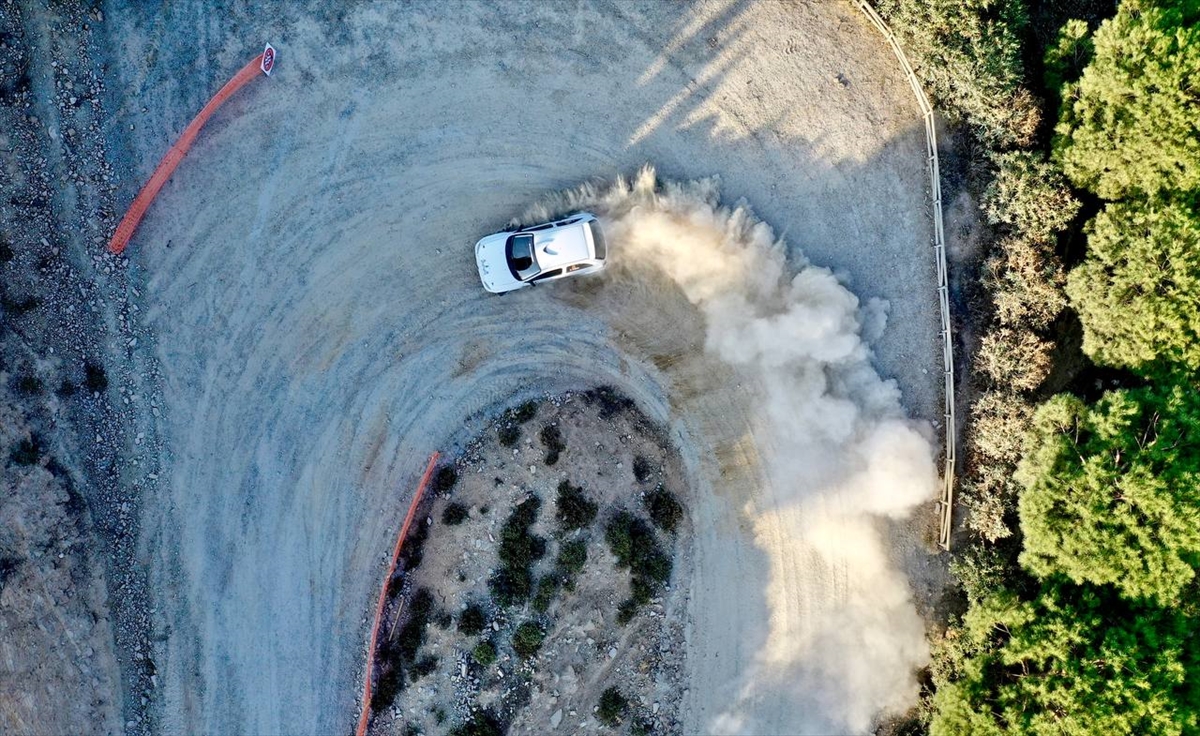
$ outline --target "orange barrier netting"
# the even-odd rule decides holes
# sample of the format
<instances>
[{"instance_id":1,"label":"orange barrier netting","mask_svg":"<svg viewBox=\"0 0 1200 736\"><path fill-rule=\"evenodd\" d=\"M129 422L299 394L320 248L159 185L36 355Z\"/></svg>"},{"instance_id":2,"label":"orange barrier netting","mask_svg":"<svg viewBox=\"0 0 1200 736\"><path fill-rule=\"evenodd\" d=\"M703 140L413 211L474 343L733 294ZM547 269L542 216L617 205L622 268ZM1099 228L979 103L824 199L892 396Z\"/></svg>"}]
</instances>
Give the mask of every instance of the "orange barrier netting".
<instances>
[{"instance_id":1,"label":"orange barrier netting","mask_svg":"<svg viewBox=\"0 0 1200 736\"><path fill-rule=\"evenodd\" d=\"M440 453L435 451L431 456L409 508L396 542L388 572L382 584L370 640L365 674L361 714L355 736L365 736L368 726L372 693L372 679L377 640L388 591L397 566L403 543L432 474Z\"/></svg>"},{"instance_id":2,"label":"orange barrier netting","mask_svg":"<svg viewBox=\"0 0 1200 736\"><path fill-rule=\"evenodd\" d=\"M259 73L268 74L274 63L275 51L268 45L267 49L252 60L222 87L189 124L177 141L167 152L145 185L141 189L115 231L108 246L109 253L121 254L150 205L190 148L201 129L207 121L224 102Z\"/></svg>"}]
</instances>

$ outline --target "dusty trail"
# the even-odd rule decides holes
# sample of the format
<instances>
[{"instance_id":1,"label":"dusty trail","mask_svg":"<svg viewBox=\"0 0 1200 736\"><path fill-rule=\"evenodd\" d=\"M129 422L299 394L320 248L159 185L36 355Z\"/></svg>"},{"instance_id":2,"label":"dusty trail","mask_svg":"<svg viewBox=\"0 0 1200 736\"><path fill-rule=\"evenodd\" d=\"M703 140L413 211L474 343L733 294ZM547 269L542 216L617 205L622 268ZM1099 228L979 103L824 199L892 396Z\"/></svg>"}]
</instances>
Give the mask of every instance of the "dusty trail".
<instances>
[{"instance_id":1,"label":"dusty trail","mask_svg":"<svg viewBox=\"0 0 1200 736\"><path fill-rule=\"evenodd\" d=\"M931 420L939 415L934 274L923 185L923 142L914 107L887 51L851 5L714 2L688 8L656 3L368 5L332 18L240 4L219 18L196 3L173 4L159 16L139 6L111 9L109 27L122 29L113 64L133 103L118 113L117 125L137 124L139 137L127 139L140 178L211 90L203 82L189 90L179 79L219 80L268 39L281 50L276 76L241 93L209 127L141 227L130 250L153 342L136 348L162 367L163 487L144 505L163 642L154 655L162 685L160 725L167 732L336 732L351 725L371 597L401 509L428 452L469 435L479 413L524 394L614 384L671 427L690 470L697 530L688 731L707 731L738 696L773 624L767 600L773 565L808 591L845 589L837 566L798 551L781 530L756 528L751 513L780 502L767 494L748 512L745 493L762 481L748 391L699 355L703 325L678 292L579 286L489 298L476 283L470 245L540 196L592 177L631 173L648 160L674 180L720 174L725 196L745 199L812 262L832 267L860 297L889 300L889 328L873 342L880 374L897 378L909 416ZM748 698L757 728L793 731L796 714L787 694L767 691ZM795 608L785 618L803 623L813 601L798 598L798 588L771 592Z\"/></svg>"}]
</instances>

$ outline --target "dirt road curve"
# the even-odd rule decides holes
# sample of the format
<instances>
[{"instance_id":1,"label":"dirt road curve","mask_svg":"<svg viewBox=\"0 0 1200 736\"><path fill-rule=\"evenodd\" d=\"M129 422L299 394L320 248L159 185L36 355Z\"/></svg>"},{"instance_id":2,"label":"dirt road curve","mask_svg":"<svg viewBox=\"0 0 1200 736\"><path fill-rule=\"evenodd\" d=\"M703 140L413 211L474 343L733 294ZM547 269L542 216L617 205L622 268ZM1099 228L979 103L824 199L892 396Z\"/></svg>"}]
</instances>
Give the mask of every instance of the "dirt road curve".
<instances>
[{"instance_id":1,"label":"dirt road curve","mask_svg":"<svg viewBox=\"0 0 1200 736\"><path fill-rule=\"evenodd\" d=\"M768 567L736 492L710 462L713 452L752 451L740 438L751 421L729 395L688 396L661 369L661 334L679 341L673 309L648 309L637 325L616 324L576 292L545 289L498 298L486 296L475 276L471 245L542 195L592 178L631 173L647 161L672 180L719 175L726 198L747 198L759 215L816 263L832 267L859 296L890 301L889 329L873 343L880 374L898 379L910 415L931 420L939 415L933 263L923 181L923 138L910 94L886 47L849 3L757 3L720 1L687 8L665 3L376 4L322 16L262 2L215 14L197 2L109 9L112 87L126 92L115 121L140 179L213 90L269 40L280 50L276 74L249 86L212 121L135 236L130 252L144 317L157 336L136 349L161 367L158 430L165 445L160 496L144 503L162 643L155 656L162 687L158 712L163 732L343 733L353 721L368 610L401 510L429 452L465 436L478 413L527 393L615 384L672 427L690 465L698 529L687 731L706 731L743 685L738 678L759 655L749 643L766 628ZM779 733L793 729L787 700L756 692L756 727Z\"/></svg>"}]
</instances>

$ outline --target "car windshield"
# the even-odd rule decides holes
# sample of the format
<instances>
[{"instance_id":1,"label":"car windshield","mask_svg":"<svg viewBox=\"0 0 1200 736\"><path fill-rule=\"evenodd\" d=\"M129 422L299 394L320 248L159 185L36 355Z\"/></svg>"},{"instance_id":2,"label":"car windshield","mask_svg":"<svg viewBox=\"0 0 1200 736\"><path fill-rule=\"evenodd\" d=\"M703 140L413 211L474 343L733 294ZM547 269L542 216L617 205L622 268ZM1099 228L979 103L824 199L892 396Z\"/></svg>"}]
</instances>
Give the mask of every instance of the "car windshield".
<instances>
[{"instance_id":1,"label":"car windshield","mask_svg":"<svg viewBox=\"0 0 1200 736\"><path fill-rule=\"evenodd\" d=\"M519 234L510 237L507 244L507 261L514 278L524 281L537 274L540 269L536 262L534 255L534 236L530 234Z\"/></svg>"}]
</instances>

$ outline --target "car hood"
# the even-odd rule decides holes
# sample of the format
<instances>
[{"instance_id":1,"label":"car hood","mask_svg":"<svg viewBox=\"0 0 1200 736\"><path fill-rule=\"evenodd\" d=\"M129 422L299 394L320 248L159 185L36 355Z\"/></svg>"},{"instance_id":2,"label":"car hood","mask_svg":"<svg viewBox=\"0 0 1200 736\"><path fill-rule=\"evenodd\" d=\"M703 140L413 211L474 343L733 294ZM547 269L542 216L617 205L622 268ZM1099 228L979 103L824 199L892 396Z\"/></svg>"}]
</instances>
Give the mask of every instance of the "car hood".
<instances>
[{"instance_id":1,"label":"car hood","mask_svg":"<svg viewBox=\"0 0 1200 736\"><path fill-rule=\"evenodd\" d=\"M478 270L481 280L488 291L495 293L499 293L523 287L527 285L513 277L508 267L505 250L508 233L498 233L481 239L476 245L475 250Z\"/></svg>"}]
</instances>

